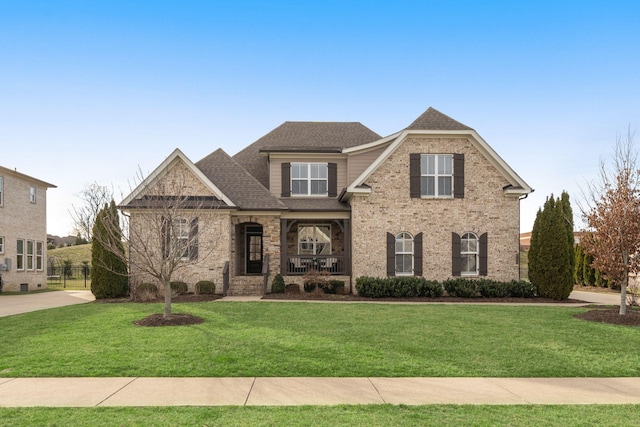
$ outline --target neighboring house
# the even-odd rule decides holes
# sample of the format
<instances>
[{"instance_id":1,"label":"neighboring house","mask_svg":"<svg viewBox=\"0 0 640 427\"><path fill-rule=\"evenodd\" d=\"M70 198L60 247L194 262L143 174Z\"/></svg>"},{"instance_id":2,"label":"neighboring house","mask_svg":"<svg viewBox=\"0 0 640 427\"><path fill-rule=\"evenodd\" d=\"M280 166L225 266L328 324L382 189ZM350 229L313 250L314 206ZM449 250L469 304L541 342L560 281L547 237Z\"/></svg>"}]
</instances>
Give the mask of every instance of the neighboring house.
<instances>
[{"instance_id":1,"label":"neighboring house","mask_svg":"<svg viewBox=\"0 0 640 427\"><path fill-rule=\"evenodd\" d=\"M185 270L180 278L192 287L197 280L206 279L222 284L224 265L229 262L229 294L262 294L263 264L268 259L269 285L274 274L281 273L287 283L299 283L309 270L321 270L346 282L346 288L354 291L355 279L361 276L423 276L429 279L442 280L455 276L492 278L498 280L519 279L519 201L533 191L474 130L430 107L405 129L384 138L359 123L321 122L286 122L231 157L220 148L194 164L177 148L120 206L131 214L132 225L136 222L136 215L144 215L140 202L154 181L182 171L192 177L191 191L194 196L213 196L213 208L199 218L200 243L217 238L216 250L200 264ZM185 211L185 222L195 220Z\"/></svg>"},{"instance_id":2,"label":"neighboring house","mask_svg":"<svg viewBox=\"0 0 640 427\"><path fill-rule=\"evenodd\" d=\"M13 170L0 166L0 272L3 284L3 291L29 291L41 288L46 288L46 192L48 188L56 188L51 184Z\"/></svg>"},{"instance_id":3,"label":"neighboring house","mask_svg":"<svg viewBox=\"0 0 640 427\"><path fill-rule=\"evenodd\" d=\"M62 237L55 235L51 235L47 234L47 243L52 245L56 248L74 246L78 240L78 236L70 236Z\"/></svg>"}]
</instances>

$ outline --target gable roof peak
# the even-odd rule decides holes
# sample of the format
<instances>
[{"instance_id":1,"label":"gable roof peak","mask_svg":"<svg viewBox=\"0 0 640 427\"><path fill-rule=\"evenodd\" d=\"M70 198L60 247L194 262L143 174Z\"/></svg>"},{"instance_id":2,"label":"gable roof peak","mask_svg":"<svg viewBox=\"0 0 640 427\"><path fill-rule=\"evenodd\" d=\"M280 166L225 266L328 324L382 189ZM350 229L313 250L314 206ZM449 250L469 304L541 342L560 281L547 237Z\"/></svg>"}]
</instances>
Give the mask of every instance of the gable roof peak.
<instances>
[{"instance_id":1,"label":"gable roof peak","mask_svg":"<svg viewBox=\"0 0 640 427\"><path fill-rule=\"evenodd\" d=\"M473 130L473 129L455 120L432 107L429 107L428 109L406 128L406 130Z\"/></svg>"}]
</instances>

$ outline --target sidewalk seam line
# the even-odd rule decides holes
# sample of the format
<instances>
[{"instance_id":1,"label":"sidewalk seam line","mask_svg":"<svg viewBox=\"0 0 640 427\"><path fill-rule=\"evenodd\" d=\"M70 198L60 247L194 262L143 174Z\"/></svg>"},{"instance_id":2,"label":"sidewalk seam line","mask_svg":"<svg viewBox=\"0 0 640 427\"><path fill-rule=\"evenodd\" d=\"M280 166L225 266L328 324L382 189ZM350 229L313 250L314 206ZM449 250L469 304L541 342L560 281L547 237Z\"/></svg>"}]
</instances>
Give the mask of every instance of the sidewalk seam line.
<instances>
[{"instance_id":1,"label":"sidewalk seam line","mask_svg":"<svg viewBox=\"0 0 640 427\"><path fill-rule=\"evenodd\" d=\"M367 379L374 389L384 404L386 404L387 403L384 398L381 394L380 392L373 382L371 378L372 377L367 377Z\"/></svg>"},{"instance_id":2,"label":"sidewalk seam line","mask_svg":"<svg viewBox=\"0 0 640 427\"><path fill-rule=\"evenodd\" d=\"M485 377L489 382L498 387L506 391L515 397L521 399L526 403L524 404L534 404L528 400L530 399L525 398L525 397L518 394L506 387L496 382L495 382L494 378L490 377Z\"/></svg>"},{"instance_id":3,"label":"sidewalk seam line","mask_svg":"<svg viewBox=\"0 0 640 427\"><path fill-rule=\"evenodd\" d=\"M130 381L125 384L109 395L101 401L96 404L95 407L101 406L101 405L116 394L118 393L135 381L140 377L133 377Z\"/></svg>"},{"instance_id":4,"label":"sidewalk seam line","mask_svg":"<svg viewBox=\"0 0 640 427\"><path fill-rule=\"evenodd\" d=\"M253 377L253 380L251 386L243 404L243 406L247 406L248 401L254 387L257 377Z\"/></svg>"}]
</instances>

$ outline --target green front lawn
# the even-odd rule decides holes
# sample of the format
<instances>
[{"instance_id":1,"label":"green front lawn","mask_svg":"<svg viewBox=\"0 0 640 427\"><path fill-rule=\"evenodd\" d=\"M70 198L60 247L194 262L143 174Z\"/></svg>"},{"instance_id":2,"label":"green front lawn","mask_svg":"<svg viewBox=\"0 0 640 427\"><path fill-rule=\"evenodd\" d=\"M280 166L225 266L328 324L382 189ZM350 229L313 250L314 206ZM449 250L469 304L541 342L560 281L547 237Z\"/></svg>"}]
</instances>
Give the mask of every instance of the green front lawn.
<instances>
[{"instance_id":1,"label":"green front lawn","mask_svg":"<svg viewBox=\"0 0 640 427\"><path fill-rule=\"evenodd\" d=\"M224 407L100 408L0 408L0 426L20 426L24 425L51 426L63 425L84 426L258 426L405 426L493 426L497 425L520 426L600 426L629 426L637 422L639 405L582 405L560 406L522 405L517 406L441 405L416 406L366 405L362 406L268 407Z\"/></svg>"},{"instance_id":2,"label":"green front lawn","mask_svg":"<svg viewBox=\"0 0 640 427\"><path fill-rule=\"evenodd\" d=\"M174 312L184 312L206 318L206 323L191 326L147 328L134 325L134 321L162 310L162 304L84 304L0 318L0 377L75 376L340 376L344 377L395 376L571 377L578 376L609 377L640 376L640 329L595 323L572 318L584 308L514 306L350 304L290 303L263 302L249 303L208 302L204 303L174 304Z\"/></svg>"}]
</instances>

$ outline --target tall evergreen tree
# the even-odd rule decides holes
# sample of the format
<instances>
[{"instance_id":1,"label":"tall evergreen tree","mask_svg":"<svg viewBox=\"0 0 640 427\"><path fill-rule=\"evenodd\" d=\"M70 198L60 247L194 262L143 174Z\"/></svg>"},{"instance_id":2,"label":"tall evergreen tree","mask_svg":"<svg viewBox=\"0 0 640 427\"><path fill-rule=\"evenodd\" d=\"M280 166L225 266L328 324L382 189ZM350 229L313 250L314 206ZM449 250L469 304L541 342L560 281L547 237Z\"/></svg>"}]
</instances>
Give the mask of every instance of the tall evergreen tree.
<instances>
[{"instance_id":1,"label":"tall evergreen tree","mask_svg":"<svg viewBox=\"0 0 640 427\"><path fill-rule=\"evenodd\" d=\"M592 265L594 259L593 255L585 254L584 258L583 267L583 283L587 286L594 286L596 282L596 276L594 267Z\"/></svg>"},{"instance_id":2,"label":"tall evergreen tree","mask_svg":"<svg viewBox=\"0 0 640 427\"><path fill-rule=\"evenodd\" d=\"M574 283L579 285L583 285L583 272L584 252L582 247L579 243L575 248L575 254L574 271L573 269L574 274L573 279L574 277Z\"/></svg>"},{"instance_id":3,"label":"tall evergreen tree","mask_svg":"<svg viewBox=\"0 0 640 427\"><path fill-rule=\"evenodd\" d=\"M124 297L128 294L128 286L127 267L124 261L124 248L122 242L122 233L119 225L117 208L113 199L110 204L105 204L104 208L98 213L93 229L91 283L91 290L97 299ZM115 247L118 254L112 251Z\"/></svg>"},{"instance_id":4,"label":"tall evergreen tree","mask_svg":"<svg viewBox=\"0 0 640 427\"><path fill-rule=\"evenodd\" d=\"M569 194L565 191L563 191L559 200L562 211L562 215L564 220L569 248L570 270L573 273L575 266L575 243L574 232L573 211L571 206Z\"/></svg>"},{"instance_id":5,"label":"tall evergreen tree","mask_svg":"<svg viewBox=\"0 0 640 427\"><path fill-rule=\"evenodd\" d=\"M538 212L532 232L530 254L534 253L533 259L529 258L529 277L531 281L537 288L539 296L558 300L567 299L573 287L573 276L570 246L567 234L567 227L560 197L557 201L552 195L546 201L543 209Z\"/></svg>"}]
</instances>

